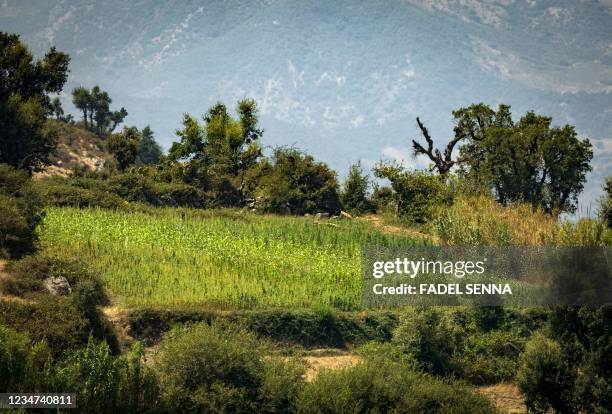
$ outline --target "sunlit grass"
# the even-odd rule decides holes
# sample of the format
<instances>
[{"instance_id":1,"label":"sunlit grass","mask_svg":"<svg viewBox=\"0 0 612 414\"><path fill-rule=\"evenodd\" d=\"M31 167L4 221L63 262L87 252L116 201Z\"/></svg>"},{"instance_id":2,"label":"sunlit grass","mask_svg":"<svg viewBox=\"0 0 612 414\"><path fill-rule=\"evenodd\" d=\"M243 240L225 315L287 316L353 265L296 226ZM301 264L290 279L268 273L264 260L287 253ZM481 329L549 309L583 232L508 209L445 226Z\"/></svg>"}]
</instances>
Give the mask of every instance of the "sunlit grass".
<instances>
[{"instance_id":1,"label":"sunlit grass","mask_svg":"<svg viewBox=\"0 0 612 414\"><path fill-rule=\"evenodd\" d=\"M404 235L385 234L365 222L354 220L329 220L316 225L312 218L264 216L228 210L207 212L183 209L159 209L150 213L113 211L94 209L49 208L41 234L41 242L47 252L64 256L80 258L101 274L111 293L128 306L147 305L176 305L195 304L226 308L234 307L247 308L262 306L307 307L326 305L344 309L358 309L360 300L360 247L366 243L384 246L409 246L421 242Z\"/></svg>"}]
</instances>

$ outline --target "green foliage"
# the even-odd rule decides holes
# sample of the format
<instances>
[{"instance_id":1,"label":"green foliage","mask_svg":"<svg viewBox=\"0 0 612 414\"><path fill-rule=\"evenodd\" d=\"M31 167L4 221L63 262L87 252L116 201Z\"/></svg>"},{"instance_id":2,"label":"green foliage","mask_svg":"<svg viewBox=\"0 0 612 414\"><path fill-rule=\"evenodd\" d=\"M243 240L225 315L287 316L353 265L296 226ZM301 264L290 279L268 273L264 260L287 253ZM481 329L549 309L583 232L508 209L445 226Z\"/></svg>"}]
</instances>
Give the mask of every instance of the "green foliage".
<instances>
[{"instance_id":1,"label":"green foliage","mask_svg":"<svg viewBox=\"0 0 612 414\"><path fill-rule=\"evenodd\" d=\"M67 178L51 177L37 180L34 185L48 205L78 207L97 207L109 209L116 209L133 210L137 208L127 202L136 202L148 204L154 206L180 206L198 208L206 207L210 202L210 196L193 186L181 183L160 181L135 171L112 175L110 178L98 178L76 177Z\"/></svg>"},{"instance_id":2,"label":"green foliage","mask_svg":"<svg viewBox=\"0 0 612 414\"><path fill-rule=\"evenodd\" d=\"M282 366L280 361L268 362L263 359L261 346L253 335L233 326L210 325L202 323L178 328L170 332L162 343L159 353L155 358L156 368L160 375L164 392L164 398L171 412L235 412L239 413L262 412L275 412L275 408L288 407L292 396L295 392L295 385L301 374L296 368Z\"/></svg>"},{"instance_id":3,"label":"green foliage","mask_svg":"<svg viewBox=\"0 0 612 414\"><path fill-rule=\"evenodd\" d=\"M109 347L103 342L97 346L90 336L86 347L70 353L65 360L59 363L55 369L55 375L53 387L58 391L69 389L77 394L76 400L79 408L79 412L88 413L149 413L158 412L159 406L159 390L157 379L151 369L144 364L144 356L142 348L137 343L128 355L121 357L114 357L111 353Z\"/></svg>"},{"instance_id":4,"label":"green foliage","mask_svg":"<svg viewBox=\"0 0 612 414\"><path fill-rule=\"evenodd\" d=\"M93 131L99 136L105 136L110 134L114 131L118 124L122 123L128 114L124 107L117 111L111 111L110 106L112 100L106 91L104 91L97 85L90 90L81 86L76 88L72 91L73 103L77 109L81 110L83 114L83 123L85 127Z\"/></svg>"},{"instance_id":5,"label":"green foliage","mask_svg":"<svg viewBox=\"0 0 612 414\"><path fill-rule=\"evenodd\" d=\"M19 257L33 251L37 240L36 229L43 217L42 204L38 194L32 187L28 175L24 172L16 170L5 164L0 164L0 258Z\"/></svg>"},{"instance_id":6,"label":"green foliage","mask_svg":"<svg viewBox=\"0 0 612 414\"><path fill-rule=\"evenodd\" d=\"M175 133L180 137L180 142L173 143L169 151L168 160L170 167L175 170L184 182L191 183L205 190L210 190L213 194L217 204L223 206L241 205L244 201L243 186L245 175L256 163L261 154L261 148L258 141L264 132L257 128L258 112L256 102L247 98L238 102L237 111L239 116L237 120L229 114L225 105L217 102L204 116L204 125L200 125L197 119L186 114L183 121L183 128Z\"/></svg>"},{"instance_id":7,"label":"green foliage","mask_svg":"<svg viewBox=\"0 0 612 414\"><path fill-rule=\"evenodd\" d=\"M160 146L154 138L153 132L149 126L147 126L141 130L141 136L139 142L138 154L138 158L137 163L147 165L154 165L159 163L162 156L162 150Z\"/></svg>"},{"instance_id":8,"label":"green foliage","mask_svg":"<svg viewBox=\"0 0 612 414\"><path fill-rule=\"evenodd\" d=\"M520 356L520 366L517 377L518 385L525 398L525 402L529 410L536 412L544 412L552 408L555 412L564 413L576 412L573 389L575 380L575 373L569 362L563 355L560 344L546 337L540 333L536 333L526 345L524 353Z\"/></svg>"},{"instance_id":9,"label":"green foliage","mask_svg":"<svg viewBox=\"0 0 612 414\"><path fill-rule=\"evenodd\" d=\"M608 228L612 228L612 177L608 177L605 182L604 187L605 194L600 198L599 203L599 211L598 211L600 219L606 224Z\"/></svg>"},{"instance_id":10,"label":"green foliage","mask_svg":"<svg viewBox=\"0 0 612 414\"><path fill-rule=\"evenodd\" d=\"M449 190L445 183L444 178L433 174L421 171L406 171L402 167L395 165L381 164L375 167L374 172L377 177L389 179L395 195L397 209L397 213L403 218L412 223L424 223L429 221L436 217L441 208L451 203L451 195Z\"/></svg>"},{"instance_id":11,"label":"green foliage","mask_svg":"<svg viewBox=\"0 0 612 414\"><path fill-rule=\"evenodd\" d=\"M368 195L370 185L368 176L363 174L360 162L358 162L350 166L349 172L344 183L341 198L343 208L353 213L360 214L373 211L374 207Z\"/></svg>"},{"instance_id":12,"label":"green foliage","mask_svg":"<svg viewBox=\"0 0 612 414\"><path fill-rule=\"evenodd\" d=\"M49 156L55 147L54 136L45 126L47 116L51 111L51 104L48 93L60 93L67 77L69 56L52 48L41 59L35 61L32 54L20 40L18 35L0 32L0 132L0 163L5 163L19 169L36 170L49 163Z\"/></svg>"},{"instance_id":13,"label":"green foliage","mask_svg":"<svg viewBox=\"0 0 612 414\"><path fill-rule=\"evenodd\" d=\"M43 342L32 344L28 336L17 332L4 326L0 325L0 392L31 392L40 391L40 386L44 385L44 381L48 363L50 356L45 343Z\"/></svg>"},{"instance_id":14,"label":"green foliage","mask_svg":"<svg viewBox=\"0 0 612 414\"><path fill-rule=\"evenodd\" d=\"M89 325L87 321L70 297L58 297L47 295L40 295L35 303L24 303L13 301L6 301L0 302L0 323L15 330L28 333L33 341L46 341L52 353L58 355L69 349L74 349L86 343L89 332Z\"/></svg>"},{"instance_id":15,"label":"green foliage","mask_svg":"<svg viewBox=\"0 0 612 414\"><path fill-rule=\"evenodd\" d=\"M59 255L81 258L102 276L110 290L131 305L155 304L174 305L200 303L216 307L253 308L264 306L285 306L306 307L318 304L347 309L360 307L360 248L366 244L407 247L422 242L402 234L385 234L368 223L356 220L336 220L337 227L313 223L312 219L292 217L264 216L229 210L157 209L139 213L99 210L85 210L48 208L41 240L46 249Z\"/></svg>"},{"instance_id":16,"label":"green foliage","mask_svg":"<svg viewBox=\"0 0 612 414\"><path fill-rule=\"evenodd\" d=\"M498 201L504 204L520 201L525 201L548 212L572 212L576 210L577 196L582 191L586 178L586 173L591 170L589 163L593 155L589 139L580 140L573 126L551 127L551 118L529 112L516 122L512 120L509 106L501 104L496 112L484 103L453 111L453 115L457 125L455 129L456 134L460 134L465 142L460 148L460 158L463 174L483 183L491 188Z\"/></svg>"},{"instance_id":17,"label":"green foliage","mask_svg":"<svg viewBox=\"0 0 612 414\"><path fill-rule=\"evenodd\" d=\"M373 362L365 362L348 369L320 373L313 382L306 384L299 396L296 404L298 413L382 413L386 412L417 413L431 412L442 413L492 413L496 412L491 403L484 397L456 383L446 383L413 371L409 367L395 362L377 360Z\"/></svg>"},{"instance_id":18,"label":"green foliage","mask_svg":"<svg viewBox=\"0 0 612 414\"><path fill-rule=\"evenodd\" d=\"M113 351L118 351L118 344L114 332L97 307L108 304L108 298L100 280L77 261L38 255L26 257L18 261L9 262L6 268L7 275L2 278L1 291L5 293L26 298L27 302L6 303L3 310L7 314L4 323L21 331L28 332L32 338L39 340L46 339L53 352L57 354L62 352L64 348L73 348L84 343L90 331L96 339L105 339L111 346ZM72 291L71 295L59 297L48 295L42 285L42 281L49 277L64 277L70 284ZM57 333L51 330L58 328Z\"/></svg>"},{"instance_id":19,"label":"green foliage","mask_svg":"<svg viewBox=\"0 0 612 414\"><path fill-rule=\"evenodd\" d=\"M338 193L338 184L335 172L330 169L326 164L315 161L313 157L305 154L296 149L279 147L274 150L272 158L261 163L253 192L255 199L255 208L265 212L299 214L325 212L333 214L340 211L341 205Z\"/></svg>"},{"instance_id":20,"label":"green foliage","mask_svg":"<svg viewBox=\"0 0 612 414\"><path fill-rule=\"evenodd\" d=\"M402 315L398 326L394 334L393 340L405 353L413 356L420 368L426 372L438 375L448 375L458 370L458 368L453 360L453 355L465 334L460 326L454 323L447 315L441 314L433 310L425 310L418 312L412 311Z\"/></svg>"},{"instance_id":21,"label":"green foliage","mask_svg":"<svg viewBox=\"0 0 612 414\"><path fill-rule=\"evenodd\" d=\"M550 325L550 336L560 344L563 360L573 369L573 373L577 376L573 391L575 400L580 410L585 412L602 413L608 411L612 401L612 363L611 359L612 345L612 306L606 305L598 307L557 307L553 310ZM542 398L548 398L545 393Z\"/></svg>"},{"instance_id":22,"label":"green foliage","mask_svg":"<svg viewBox=\"0 0 612 414\"><path fill-rule=\"evenodd\" d=\"M136 161L138 154L139 144L141 136L137 129L134 127L125 127L121 133L111 135L108 140L107 145L108 150L115 158L120 171L124 171Z\"/></svg>"},{"instance_id":23,"label":"green foliage","mask_svg":"<svg viewBox=\"0 0 612 414\"><path fill-rule=\"evenodd\" d=\"M194 307L174 308L174 309L151 307L133 309L128 315L130 330L134 336L150 345L157 343L164 333L177 324L205 321L209 323L215 321L231 323L244 327L258 336L282 343L295 344L306 347L342 347L361 344L371 341L389 341L397 324L397 316L391 312L350 313L346 312L303 309L290 310L281 308L243 311L224 311L204 310Z\"/></svg>"}]
</instances>

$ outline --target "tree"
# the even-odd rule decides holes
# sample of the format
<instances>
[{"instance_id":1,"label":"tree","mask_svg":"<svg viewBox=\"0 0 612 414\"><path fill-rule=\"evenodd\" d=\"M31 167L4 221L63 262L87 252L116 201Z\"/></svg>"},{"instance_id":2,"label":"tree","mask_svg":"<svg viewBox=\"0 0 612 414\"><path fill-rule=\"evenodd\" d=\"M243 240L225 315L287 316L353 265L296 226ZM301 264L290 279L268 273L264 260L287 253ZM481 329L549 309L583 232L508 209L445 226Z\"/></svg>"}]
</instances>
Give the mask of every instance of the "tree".
<instances>
[{"instance_id":1,"label":"tree","mask_svg":"<svg viewBox=\"0 0 612 414\"><path fill-rule=\"evenodd\" d=\"M141 132L141 138L139 142L138 158L141 163L151 165L159 163L162 155L162 150L158 143L155 141L153 132L149 126L146 126Z\"/></svg>"},{"instance_id":2,"label":"tree","mask_svg":"<svg viewBox=\"0 0 612 414\"><path fill-rule=\"evenodd\" d=\"M15 167L30 170L37 170L49 162L48 158L55 146L55 137L53 132L44 128L47 117L52 111L51 102L48 93L60 93L67 78L69 56L52 48L41 59L35 61L30 51L20 40L18 35L0 32L0 163L6 163Z\"/></svg>"},{"instance_id":3,"label":"tree","mask_svg":"<svg viewBox=\"0 0 612 414\"><path fill-rule=\"evenodd\" d=\"M72 90L73 103L77 109L81 110L83 114L83 122L85 127L89 128L88 118L88 114L91 106L90 102L91 100L91 95L88 89L81 86L76 88Z\"/></svg>"},{"instance_id":4,"label":"tree","mask_svg":"<svg viewBox=\"0 0 612 414\"><path fill-rule=\"evenodd\" d=\"M93 131L100 136L111 135L118 125L123 122L128 113L123 107L117 111L111 111L110 107L112 100L107 92L102 90L97 84L90 90L82 86L74 89L72 93L74 105L83 112L83 122L85 127Z\"/></svg>"},{"instance_id":5,"label":"tree","mask_svg":"<svg viewBox=\"0 0 612 414\"><path fill-rule=\"evenodd\" d=\"M254 167L261 155L261 148L258 142L264 131L257 128L258 110L255 101L247 99L238 102L237 111L239 115L238 119L231 116L223 103L217 103L203 116L204 124L200 125L197 119L189 115L184 116L182 129L176 132L181 141L173 143L168 154L168 160L173 164L180 163L181 174L187 182L199 182L204 189L212 189L216 195L217 202L223 205L232 205L241 204L245 198L244 187L245 172Z\"/></svg>"},{"instance_id":6,"label":"tree","mask_svg":"<svg viewBox=\"0 0 612 414\"><path fill-rule=\"evenodd\" d=\"M373 211L374 207L371 201L368 197L368 193L370 185L368 176L363 174L360 162L358 162L350 166L349 172L344 183L341 195L341 199L343 207L348 210L359 214Z\"/></svg>"},{"instance_id":7,"label":"tree","mask_svg":"<svg viewBox=\"0 0 612 414\"><path fill-rule=\"evenodd\" d=\"M339 212L341 207L338 191L338 184L335 172L324 163L316 162L312 156L305 154L294 148L281 148L275 148L272 160L264 160L259 166L257 173L253 179L256 183L253 191L255 198L255 207L263 211L269 212L297 214L325 212L332 214Z\"/></svg>"},{"instance_id":8,"label":"tree","mask_svg":"<svg viewBox=\"0 0 612 414\"><path fill-rule=\"evenodd\" d=\"M52 111L55 116L57 120L63 120L64 118L64 111L62 107L60 98L58 97L54 97L51 103L51 105Z\"/></svg>"},{"instance_id":9,"label":"tree","mask_svg":"<svg viewBox=\"0 0 612 414\"><path fill-rule=\"evenodd\" d=\"M27 173L10 167L5 164L0 164L0 258L15 258L34 251L37 238L36 228L43 220L42 201L32 187Z\"/></svg>"},{"instance_id":10,"label":"tree","mask_svg":"<svg viewBox=\"0 0 612 414\"><path fill-rule=\"evenodd\" d=\"M578 194L582 191L586 178L586 173L591 170L589 163L593 155L589 139L580 140L573 126L551 127L551 118L529 112L516 123L512 120L509 107L501 104L497 112L492 110L486 111L485 116L476 115L473 106L464 110L456 111L455 116L462 123L468 125L467 129L466 144L461 147L459 158L462 164L462 175L485 183L493 192L499 202L503 204L519 201L524 201L541 208L548 213L559 212L573 212L576 208Z\"/></svg>"},{"instance_id":11,"label":"tree","mask_svg":"<svg viewBox=\"0 0 612 414\"><path fill-rule=\"evenodd\" d=\"M427 129L417 117L417 122L427 143L427 149L414 140L413 144L415 155L426 154L434 164L434 168L442 175L447 174L453 166L459 165L461 176L476 184L488 187L500 203L505 204L518 201L524 201L543 208L547 213L575 211L578 195L583 189L592 156L591 144L588 139L579 139L574 126L551 127L551 118L528 112L518 122L514 122L508 105L500 105L496 111L481 102L452 112L455 122L454 135L447 145L444 154L433 148L433 142ZM453 159L452 152L459 143L459 157Z\"/></svg>"},{"instance_id":12,"label":"tree","mask_svg":"<svg viewBox=\"0 0 612 414\"><path fill-rule=\"evenodd\" d=\"M124 171L135 162L137 157L140 138L140 134L137 128L133 127L125 127L121 133L111 135L107 144L108 151L113 154L117 162L120 171Z\"/></svg>"},{"instance_id":13,"label":"tree","mask_svg":"<svg viewBox=\"0 0 612 414\"><path fill-rule=\"evenodd\" d=\"M400 166L391 164L379 163L374 169L375 176L379 178L384 178L390 180L396 202L396 214L413 223L424 223L429 221L435 217L441 207L450 203L451 194L446 184L444 177L425 171L409 171Z\"/></svg>"}]
</instances>

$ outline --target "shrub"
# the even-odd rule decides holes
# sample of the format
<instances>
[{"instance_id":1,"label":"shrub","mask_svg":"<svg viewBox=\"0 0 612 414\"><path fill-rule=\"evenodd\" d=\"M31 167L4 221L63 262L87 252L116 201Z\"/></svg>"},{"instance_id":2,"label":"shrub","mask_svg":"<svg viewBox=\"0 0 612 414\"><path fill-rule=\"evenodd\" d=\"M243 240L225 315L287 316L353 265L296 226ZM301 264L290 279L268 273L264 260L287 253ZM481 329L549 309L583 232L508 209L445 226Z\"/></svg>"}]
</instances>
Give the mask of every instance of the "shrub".
<instances>
[{"instance_id":1,"label":"shrub","mask_svg":"<svg viewBox=\"0 0 612 414\"><path fill-rule=\"evenodd\" d=\"M122 207L125 202L120 197L107 191L102 185L92 185L91 181L98 181L96 180L87 179L88 186L84 187L80 186L81 182L86 180L59 178L61 177L51 177L38 180L35 185L42 197L48 205L77 207L81 208L88 207L97 207L115 209Z\"/></svg>"},{"instance_id":2,"label":"shrub","mask_svg":"<svg viewBox=\"0 0 612 414\"><path fill-rule=\"evenodd\" d=\"M12 301L0 301L0 323L17 331L28 334L33 341L38 342L43 340L47 342L52 353L57 356L68 349L74 349L86 343L89 332L88 322L83 316L80 311L69 297L42 296L42 294L35 303L24 303Z\"/></svg>"},{"instance_id":3,"label":"shrub","mask_svg":"<svg viewBox=\"0 0 612 414\"><path fill-rule=\"evenodd\" d=\"M546 337L541 333L536 333L526 345L524 353L520 356L520 363L517 378L519 388L524 395L526 406L533 412L546 412L549 408L561 413L576 412L573 392L576 374L562 353L561 347L557 342Z\"/></svg>"},{"instance_id":4,"label":"shrub","mask_svg":"<svg viewBox=\"0 0 612 414\"><path fill-rule=\"evenodd\" d=\"M44 342L32 344L29 338L26 334L19 333L0 324L0 392L35 392L44 381L49 355L48 350Z\"/></svg>"},{"instance_id":5,"label":"shrub","mask_svg":"<svg viewBox=\"0 0 612 414\"><path fill-rule=\"evenodd\" d=\"M489 384L514 380L518 367L519 355L524 346L525 339L515 333L510 331L497 330L483 333L476 332L466 336L461 349L456 354L457 363L461 366L462 377L474 384Z\"/></svg>"},{"instance_id":6,"label":"shrub","mask_svg":"<svg viewBox=\"0 0 612 414\"><path fill-rule=\"evenodd\" d=\"M142 348L136 343L131 353L122 357L114 357L106 343L96 344L90 336L86 347L70 353L65 360L58 364L55 370L53 389L58 392L65 390L70 390L76 393L79 412L88 413L147 413L156 412L159 408L159 389L153 371L144 364Z\"/></svg>"},{"instance_id":7,"label":"shrub","mask_svg":"<svg viewBox=\"0 0 612 414\"><path fill-rule=\"evenodd\" d=\"M25 172L16 170L4 164L0 164L0 258L17 258L34 251L37 238L35 229L43 218L42 204L38 195L32 187L28 176Z\"/></svg>"},{"instance_id":8,"label":"shrub","mask_svg":"<svg viewBox=\"0 0 612 414\"><path fill-rule=\"evenodd\" d=\"M443 178L433 174L421 171L407 171L400 167L391 165L379 164L374 170L377 177L388 179L391 183L397 203L397 214L407 221L414 223L424 223L429 221L436 217L439 213L440 209L451 203L451 193Z\"/></svg>"},{"instance_id":9,"label":"shrub","mask_svg":"<svg viewBox=\"0 0 612 414\"><path fill-rule=\"evenodd\" d=\"M316 162L312 156L304 154L296 149L284 148L276 148L271 161L265 160L260 165L256 177L250 177L257 183L249 185L254 186L255 207L263 212L301 214L308 213L327 212L333 214L339 212L341 205L338 193L338 185L336 174L324 163Z\"/></svg>"},{"instance_id":10,"label":"shrub","mask_svg":"<svg viewBox=\"0 0 612 414\"><path fill-rule=\"evenodd\" d=\"M355 214L360 214L374 211L374 205L369 198L368 195L370 185L368 176L363 174L361 164L358 162L350 166L349 172L344 183L341 198L343 208Z\"/></svg>"},{"instance_id":11,"label":"shrub","mask_svg":"<svg viewBox=\"0 0 612 414\"><path fill-rule=\"evenodd\" d=\"M447 375L460 370L453 358L453 354L460 344L465 333L462 327L451 320L449 315L442 314L434 310L429 309L420 311L409 311L402 315L398 326L394 333L393 342L407 354L412 356L420 368L426 372L438 375Z\"/></svg>"},{"instance_id":12,"label":"shrub","mask_svg":"<svg viewBox=\"0 0 612 414\"><path fill-rule=\"evenodd\" d=\"M412 371L402 364L386 361L379 361L375 363L365 362L348 369L320 373L313 382L305 385L296 403L298 413L382 413L386 412L417 413L431 412L442 413L494 413L495 409L487 399L456 383L446 383Z\"/></svg>"},{"instance_id":13,"label":"shrub","mask_svg":"<svg viewBox=\"0 0 612 414\"><path fill-rule=\"evenodd\" d=\"M274 365L264 361L260 345L253 334L230 325L223 326L216 324L210 325L202 323L173 329L163 342L156 360L156 366L161 378L167 404L173 412L259 412L279 406L289 406L292 383L285 383L286 390L279 389L279 383L296 380L298 376L295 370Z\"/></svg>"}]
</instances>

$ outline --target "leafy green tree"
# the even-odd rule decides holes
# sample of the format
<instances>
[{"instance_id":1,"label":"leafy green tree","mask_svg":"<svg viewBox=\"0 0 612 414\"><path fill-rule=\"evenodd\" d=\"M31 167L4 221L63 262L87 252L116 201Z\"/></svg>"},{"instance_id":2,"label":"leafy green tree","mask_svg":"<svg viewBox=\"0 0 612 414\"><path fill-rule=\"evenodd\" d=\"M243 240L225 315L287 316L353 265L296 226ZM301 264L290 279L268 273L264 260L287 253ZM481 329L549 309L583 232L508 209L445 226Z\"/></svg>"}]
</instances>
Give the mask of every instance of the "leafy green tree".
<instances>
[{"instance_id":1,"label":"leafy green tree","mask_svg":"<svg viewBox=\"0 0 612 414\"><path fill-rule=\"evenodd\" d=\"M52 112L51 101L48 94L60 92L67 78L69 56L52 48L39 60L34 60L33 55L20 40L18 35L0 32L0 163L6 163L15 167L30 170L37 170L49 162L49 156L55 146L55 134L44 127L48 116Z\"/></svg>"},{"instance_id":2,"label":"leafy green tree","mask_svg":"<svg viewBox=\"0 0 612 414\"><path fill-rule=\"evenodd\" d=\"M111 135L107 143L107 149L115 158L120 171L124 171L135 162L137 157L140 139L140 134L137 128L133 127L125 127L121 133Z\"/></svg>"},{"instance_id":3,"label":"leafy green tree","mask_svg":"<svg viewBox=\"0 0 612 414\"><path fill-rule=\"evenodd\" d=\"M36 228L41 222L43 217L42 202L36 191L32 188L31 181L26 172L15 169L5 164L0 164L0 258L15 258L34 251L37 238Z\"/></svg>"},{"instance_id":4,"label":"leafy green tree","mask_svg":"<svg viewBox=\"0 0 612 414\"><path fill-rule=\"evenodd\" d=\"M454 133L443 154L433 147L433 142L427 129L417 117L417 122L427 143L427 148L413 139L414 155L427 155L441 175L447 174L453 166L459 165L461 175L474 185L489 187L500 203L505 204L517 201L525 201L542 208L547 212L573 212L576 208L578 194L582 191L586 178L586 173L591 170L589 163L593 155L589 139L579 139L574 126L551 127L551 118L529 112L515 123L508 105L500 105L496 111L487 105L480 103L453 111L455 122ZM458 158L453 159L453 150L460 143Z\"/></svg>"},{"instance_id":5,"label":"leafy green tree","mask_svg":"<svg viewBox=\"0 0 612 414\"><path fill-rule=\"evenodd\" d=\"M93 131L100 136L105 136L113 133L117 126L123 122L128 113L123 107L117 111L111 111L110 107L112 100L107 92L102 90L97 84L90 90L81 86L72 90L73 101L74 105L83 112L83 122L85 127Z\"/></svg>"},{"instance_id":6,"label":"leafy green tree","mask_svg":"<svg viewBox=\"0 0 612 414\"><path fill-rule=\"evenodd\" d=\"M547 213L560 212L573 212L576 208L578 194L582 191L586 178L586 173L592 169L589 164L593 154L589 139L580 140L573 126L551 127L551 118L529 112L516 122L512 120L509 106L501 105L496 112L481 104L453 112L457 122L457 129L463 130L466 137L466 144L460 148L460 159L463 167L462 173L485 183L492 189L498 201L504 204L517 201L524 201L543 208Z\"/></svg>"},{"instance_id":7,"label":"leafy green tree","mask_svg":"<svg viewBox=\"0 0 612 414\"><path fill-rule=\"evenodd\" d=\"M359 214L373 211L374 208L372 203L368 196L370 185L368 176L363 174L360 162L358 162L350 166L349 172L344 183L341 198L343 208L349 211Z\"/></svg>"},{"instance_id":8,"label":"leafy green tree","mask_svg":"<svg viewBox=\"0 0 612 414\"><path fill-rule=\"evenodd\" d=\"M91 95L89 90L84 87L80 86L72 90L73 105L83 113L83 123L86 128L89 128L88 117L91 105Z\"/></svg>"},{"instance_id":9,"label":"leafy green tree","mask_svg":"<svg viewBox=\"0 0 612 414\"><path fill-rule=\"evenodd\" d=\"M261 163L256 174L249 178L255 182L253 192L255 200L255 207L268 212L298 214L325 212L332 214L340 211L341 205L338 190L337 174L324 163L316 162L312 156L305 154L294 148L280 148L275 149L272 159Z\"/></svg>"},{"instance_id":10,"label":"leafy green tree","mask_svg":"<svg viewBox=\"0 0 612 414\"><path fill-rule=\"evenodd\" d=\"M441 207L450 203L451 193L445 182L444 176L435 175L425 171L408 171L399 165L380 163L375 167L374 172L377 177L388 179L391 183L396 203L396 214L413 223L424 223L429 221L435 217Z\"/></svg>"},{"instance_id":11,"label":"leafy green tree","mask_svg":"<svg viewBox=\"0 0 612 414\"><path fill-rule=\"evenodd\" d=\"M226 106L220 103L215 104L204 116L204 124L200 125L197 119L188 115L184 115L183 128L176 132L181 141L172 144L167 159L172 163L181 163L178 167L182 172L184 179L189 182L199 182L202 187L214 191L218 202L223 205L234 205L242 203L245 197L243 189L246 172L254 166L261 155L261 148L258 142L264 131L257 127L258 118L257 114L258 110L254 100L246 99L238 102L237 111L239 116L237 120L229 114Z\"/></svg>"},{"instance_id":12,"label":"leafy green tree","mask_svg":"<svg viewBox=\"0 0 612 414\"><path fill-rule=\"evenodd\" d=\"M63 120L64 118L64 111L62 107L61 101L59 97L54 97L51 103L52 112L55 116L57 120Z\"/></svg>"},{"instance_id":13,"label":"leafy green tree","mask_svg":"<svg viewBox=\"0 0 612 414\"><path fill-rule=\"evenodd\" d=\"M139 142L139 151L138 158L139 162L143 164L150 165L158 164L162 155L162 150L158 143L155 141L153 132L149 126L146 126L141 132L141 138Z\"/></svg>"}]
</instances>

